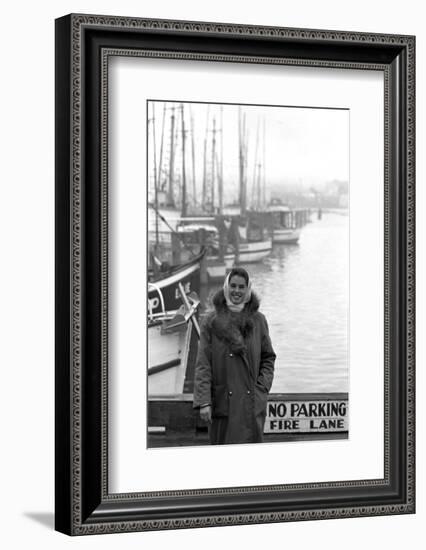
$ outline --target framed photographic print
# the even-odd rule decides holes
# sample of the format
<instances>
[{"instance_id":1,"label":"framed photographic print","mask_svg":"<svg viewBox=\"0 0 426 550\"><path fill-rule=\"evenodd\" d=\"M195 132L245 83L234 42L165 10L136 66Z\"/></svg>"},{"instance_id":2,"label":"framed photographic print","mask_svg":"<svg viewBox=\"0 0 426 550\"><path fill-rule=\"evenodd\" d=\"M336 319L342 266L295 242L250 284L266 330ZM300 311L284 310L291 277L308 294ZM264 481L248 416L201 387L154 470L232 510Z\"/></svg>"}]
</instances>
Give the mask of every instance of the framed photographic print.
<instances>
[{"instance_id":1,"label":"framed photographic print","mask_svg":"<svg viewBox=\"0 0 426 550\"><path fill-rule=\"evenodd\" d=\"M414 513L414 224L415 38L402 36L72 14L56 20L56 530L72 535L409 513Z\"/></svg>"}]
</instances>

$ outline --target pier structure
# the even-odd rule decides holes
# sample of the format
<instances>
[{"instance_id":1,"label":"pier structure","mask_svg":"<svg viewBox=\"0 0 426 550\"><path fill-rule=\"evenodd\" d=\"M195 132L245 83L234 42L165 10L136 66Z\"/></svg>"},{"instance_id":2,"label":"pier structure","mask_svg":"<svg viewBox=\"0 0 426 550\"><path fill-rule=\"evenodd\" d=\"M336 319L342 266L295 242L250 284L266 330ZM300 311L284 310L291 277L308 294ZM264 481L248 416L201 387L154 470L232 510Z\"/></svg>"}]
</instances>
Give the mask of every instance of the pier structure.
<instances>
[{"instance_id":1,"label":"pier structure","mask_svg":"<svg viewBox=\"0 0 426 550\"><path fill-rule=\"evenodd\" d=\"M264 442L276 442L304 440L333 439L347 439L349 430L348 393L271 393L268 398L267 412L264 430ZM170 396L160 396L150 397L148 403L148 447L164 447L202 445L209 445L208 425L199 418L199 412L192 407L193 399L192 393Z\"/></svg>"}]
</instances>

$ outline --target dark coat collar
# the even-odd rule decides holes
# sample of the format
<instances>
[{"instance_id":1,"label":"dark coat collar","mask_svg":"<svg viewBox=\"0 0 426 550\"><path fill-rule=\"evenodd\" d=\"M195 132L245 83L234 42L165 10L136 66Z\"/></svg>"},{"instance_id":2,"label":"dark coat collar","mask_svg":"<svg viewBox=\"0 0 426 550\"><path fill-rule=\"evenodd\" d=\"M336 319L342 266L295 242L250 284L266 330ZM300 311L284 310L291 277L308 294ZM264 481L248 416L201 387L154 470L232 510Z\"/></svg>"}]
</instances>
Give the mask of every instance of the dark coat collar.
<instances>
[{"instance_id":1,"label":"dark coat collar","mask_svg":"<svg viewBox=\"0 0 426 550\"><path fill-rule=\"evenodd\" d=\"M243 354L246 350L246 344L245 339L250 337L254 327L253 316L259 309L259 298L252 292L250 300L246 305L241 313L233 313L228 309L224 295L223 289L220 289L214 296L212 300L215 310L208 316L207 323L211 330L221 340L227 342L232 352Z\"/></svg>"}]
</instances>

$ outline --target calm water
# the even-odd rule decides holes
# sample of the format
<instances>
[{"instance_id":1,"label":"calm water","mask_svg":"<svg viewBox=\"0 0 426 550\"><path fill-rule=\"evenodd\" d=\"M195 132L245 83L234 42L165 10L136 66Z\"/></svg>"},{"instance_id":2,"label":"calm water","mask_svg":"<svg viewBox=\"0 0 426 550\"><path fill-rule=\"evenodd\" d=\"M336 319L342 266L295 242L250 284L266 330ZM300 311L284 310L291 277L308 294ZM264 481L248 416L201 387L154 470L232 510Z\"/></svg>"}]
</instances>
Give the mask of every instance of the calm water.
<instances>
[{"instance_id":1,"label":"calm water","mask_svg":"<svg viewBox=\"0 0 426 550\"><path fill-rule=\"evenodd\" d=\"M322 220L315 220L303 227L298 245L274 245L272 254L261 263L244 265L251 275L254 289L261 298L261 310L268 320L272 342L277 355L275 376L272 392L348 392L349 365L348 350L349 279L349 217L339 214L324 214Z\"/></svg>"}]
</instances>

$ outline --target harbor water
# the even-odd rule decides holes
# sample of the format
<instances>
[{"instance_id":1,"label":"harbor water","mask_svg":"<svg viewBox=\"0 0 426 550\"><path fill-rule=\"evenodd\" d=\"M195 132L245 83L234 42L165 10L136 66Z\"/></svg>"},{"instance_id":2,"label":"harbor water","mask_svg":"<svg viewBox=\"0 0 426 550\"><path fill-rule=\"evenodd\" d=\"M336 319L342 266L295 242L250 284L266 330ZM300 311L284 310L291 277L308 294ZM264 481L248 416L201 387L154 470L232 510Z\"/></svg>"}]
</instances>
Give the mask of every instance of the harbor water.
<instances>
[{"instance_id":1,"label":"harbor water","mask_svg":"<svg viewBox=\"0 0 426 550\"><path fill-rule=\"evenodd\" d=\"M261 299L261 311L266 315L273 345L277 356L274 382L271 392L348 392L349 373L349 218L345 211L341 213L324 213L321 220L312 215L312 222L302 228L299 243L295 245L274 244L272 254L260 263L243 265L252 277L253 289ZM219 286L204 286L201 297L205 306L208 302L209 297Z\"/></svg>"}]
</instances>

